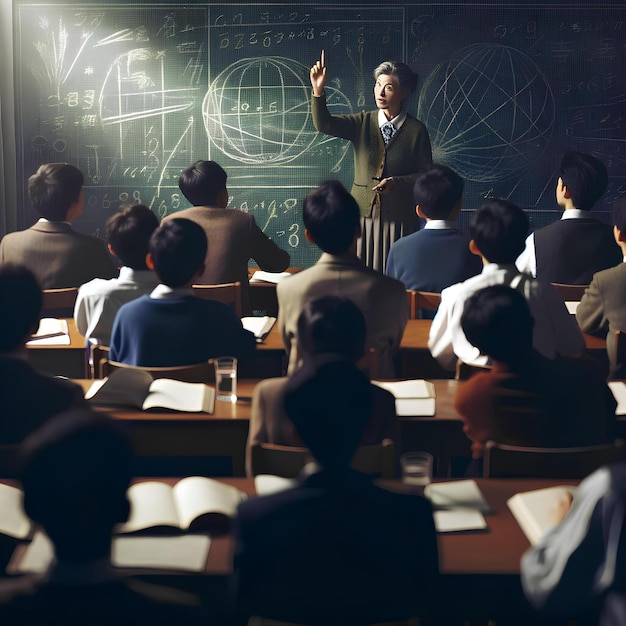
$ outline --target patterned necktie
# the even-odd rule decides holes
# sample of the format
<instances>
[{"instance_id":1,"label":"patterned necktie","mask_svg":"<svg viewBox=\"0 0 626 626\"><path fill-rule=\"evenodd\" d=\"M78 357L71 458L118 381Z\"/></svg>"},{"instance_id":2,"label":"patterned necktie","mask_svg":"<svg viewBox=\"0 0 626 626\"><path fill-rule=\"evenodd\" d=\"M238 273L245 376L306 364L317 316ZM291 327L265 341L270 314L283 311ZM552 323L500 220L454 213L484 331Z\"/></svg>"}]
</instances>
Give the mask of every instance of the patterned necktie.
<instances>
[{"instance_id":1,"label":"patterned necktie","mask_svg":"<svg viewBox=\"0 0 626 626\"><path fill-rule=\"evenodd\" d=\"M385 144L388 144L389 140L396 134L396 129L394 125L390 122L386 122L381 128L381 133Z\"/></svg>"}]
</instances>

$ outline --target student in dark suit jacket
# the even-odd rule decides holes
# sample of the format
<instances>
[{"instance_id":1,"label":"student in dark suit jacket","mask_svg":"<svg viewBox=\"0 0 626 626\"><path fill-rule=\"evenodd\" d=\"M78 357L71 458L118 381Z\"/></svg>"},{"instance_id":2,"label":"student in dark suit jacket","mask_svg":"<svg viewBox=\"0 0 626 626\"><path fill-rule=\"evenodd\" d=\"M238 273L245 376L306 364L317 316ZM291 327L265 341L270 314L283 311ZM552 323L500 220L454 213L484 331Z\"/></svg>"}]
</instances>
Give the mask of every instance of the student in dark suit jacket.
<instances>
[{"instance_id":1,"label":"student in dark suit jacket","mask_svg":"<svg viewBox=\"0 0 626 626\"><path fill-rule=\"evenodd\" d=\"M582 331L589 333L606 333L606 343L610 366L610 378L626 378L626 363L617 363L615 351L615 331L626 331L626 263L621 262L617 266L595 273L576 310L576 319ZM626 194L621 194L615 201L613 208L614 236L623 258L626 259Z\"/></svg>"},{"instance_id":2,"label":"student in dark suit jacket","mask_svg":"<svg viewBox=\"0 0 626 626\"><path fill-rule=\"evenodd\" d=\"M429 502L419 496L391 492L376 486L370 478L349 468L349 463L360 441L370 413L371 393L368 379L354 367L339 373L305 366L290 379L285 397L285 409L300 437L317 463L317 467L293 488L271 495L249 500L240 506L235 524L236 545L234 559L238 607L245 613L298 623L355 624L402 619L427 612L437 585L438 561L434 523Z\"/></svg>"},{"instance_id":3,"label":"student in dark suit jacket","mask_svg":"<svg viewBox=\"0 0 626 626\"><path fill-rule=\"evenodd\" d=\"M387 261L386 275L401 281L407 289L439 293L451 285L465 280L481 272L482 268L481 259L470 251L470 238L452 226L461 209L464 180L455 172L444 165L434 165L426 172L418 177L413 188L416 214L426 220L425 228L398 240L391 247Z\"/></svg>"},{"instance_id":4,"label":"student in dark suit jacket","mask_svg":"<svg viewBox=\"0 0 626 626\"><path fill-rule=\"evenodd\" d=\"M226 186L227 175L221 166L213 161L198 161L181 173L179 180L179 186L183 194L193 206L164 218L186 218L198 223L206 233L208 244L204 273L198 277L198 284L216 284L240 281L242 286L242 309L244 315L252 315L250 302L248 276L248 263L251 258L258 264L261 270L272 272L280 272L286 270L290 261L290 254L279 247L258 227L253 216L243 211L228 208L228 192Z\"/></svg>"},{"instance_id":5,"label":"student in dark suit jacket","mask_svg":"<svg viewBox=\"0 0 626 626\"><path fill-rule=\"evenodd\" d=\"M117 271L102 241L94 237L83 235L73 230L70 223L82 214L84 202L82 187L84 179L82 173L71 165L59 163L41 165L36 174L30 177L28 183L28 194L33 207L40 217L39 221L27 230L7 234L0 243L0 263L12 263L24 265L32 271L43 289L78 287L94 278L110 279L117 276Z\"/></svg>"},{"instance_id":6,"label":"student in dark suit jacket","mask_svg":"<svg viewBox=\"0 0 626 626\"><path fill-rule=\"evenodd\" d=\"M52 416L71 407L86 405L81 387L68 381L43 375L35 371L28 362L25 344L31 334L37 330L42 303L42 294L34 276L27 268L10 264L0 265L0 444L17 444Z\"/></svg>"},{"instance_id":7,"label":"student in dark suit jacket","mask_svg":"<svg viewBox=\"0 0 626 626\"><path fill-rule=\"evenodd\" d=\"M112 419L84 410L74 410L62 414L49 421L24 442L21 481L24 492L23 508L31 519L41 525L53 544L56 557L45 576L29 576L0 584L0 618L4 624L31 626L54 625L78 626L84 624L107 625L199 623L200 602L196 596L170 588L153 585L125 577L111 565L111 537L114 526L127 520L130 510L126 492L131 480L132 454L129 441Z\"/></svg>"},{"instance_id":8,"label":"student in dark suit jacket","mask_svg":"<svg viewBox=\"0 0 626 626\"><path fill-rule=\"evenodd\" d=\"M516 262L518 269L547 282L584 285L589 283L594 273L620 264L621 254L614 244L611 226L594 218L591 213L592 208L607 189L608 175L604 164L591 155L574 151L565 154L561 163L556 189L556 201L565 210L560 220L537 230L527 238L526 247Z\"/></svg>"}]
</instances>

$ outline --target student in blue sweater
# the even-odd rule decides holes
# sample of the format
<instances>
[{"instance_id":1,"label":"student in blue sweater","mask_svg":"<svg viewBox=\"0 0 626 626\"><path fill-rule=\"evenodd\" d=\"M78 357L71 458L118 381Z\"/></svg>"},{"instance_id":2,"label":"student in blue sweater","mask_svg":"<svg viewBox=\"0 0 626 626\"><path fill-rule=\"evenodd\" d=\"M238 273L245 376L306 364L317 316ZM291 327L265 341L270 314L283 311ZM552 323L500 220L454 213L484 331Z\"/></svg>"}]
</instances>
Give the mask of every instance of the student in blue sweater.
<instances>
[{"instance_id":1,"label":"student in blue sweater","mask_svg":"<svg viewBox=\"0 0 626 626\"><path fill-rule=\"evenodd\" d=\"M164 222L152 236L146 261L148 267L154 270L160 283L152 292L122 306L116 315L111 336L110 359L117 362L147 367L164 367L193 364L224 355L242 357L254 352L256 345L254 335L243 329L241 322L226 304L194 297L191 287L204 271L204 261L207 250L207 238L201 226L187 219L178 218Z\"/></svg>"}]
</instances>

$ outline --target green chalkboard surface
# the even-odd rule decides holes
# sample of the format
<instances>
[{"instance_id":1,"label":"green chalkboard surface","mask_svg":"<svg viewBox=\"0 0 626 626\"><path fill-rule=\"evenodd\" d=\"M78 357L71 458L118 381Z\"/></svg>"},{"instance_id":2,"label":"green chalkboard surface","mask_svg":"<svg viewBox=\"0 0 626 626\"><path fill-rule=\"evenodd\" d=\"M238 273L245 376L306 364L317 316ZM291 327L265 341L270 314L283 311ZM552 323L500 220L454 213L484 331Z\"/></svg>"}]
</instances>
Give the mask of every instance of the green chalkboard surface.
<instances>
[{"instance_id":1,"label":"green chalkboard surface","mask_svg":"<svg viewBox=\"0 0 626 626\"><path fill-rule=\"evenodd\" d=\"M124 202L143 202L163 217L189 205L176 187L180 171L198 159L214 159L227 169L231 208L250 212L267 235L292 254L292 266L309 266L319 253L304 240L301 209L305 193L330 177L351 185L353 170L350 144L316 133L310 115L308 69L325 48L328 68L327 97L332 112L338 114L373 108L371 71L382 59L403 59L421 74L419 92L408 101L408 110L425 123L431 136L434 159L453 167L466 178L465 208L470 211L488 196L506 197L527 209L535 226L547 223L560 215L553 198L556 172L562 153L569 148L592 152L608 163L612 184L597 210L606 215L615 196L625 189L626 166L626 5L614 4L542 5L450 3L331 4L205 3L118 3L37 4L17 2L15 11L19 221L22 228L34 221L25 196L26 179L43 162L62 161L77 165L86 175L86 210L77 227L101 235L103 222Z\"/></svg>"}]
</instances>

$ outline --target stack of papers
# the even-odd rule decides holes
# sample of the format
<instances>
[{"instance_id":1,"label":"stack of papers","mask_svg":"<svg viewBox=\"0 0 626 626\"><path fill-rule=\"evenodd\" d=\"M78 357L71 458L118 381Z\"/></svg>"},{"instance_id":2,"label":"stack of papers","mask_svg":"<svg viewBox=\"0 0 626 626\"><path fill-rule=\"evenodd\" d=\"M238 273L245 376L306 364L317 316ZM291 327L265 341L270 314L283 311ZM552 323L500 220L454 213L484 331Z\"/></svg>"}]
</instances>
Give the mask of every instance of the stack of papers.
<instances>
[{"instance_id":1,"label":"stack of papers","mask_svg":"<svg viewBox=\"0 0 626 626\"><path fill-rule=\"evenodd\" d=\"M433 505L435 525L437 532L443 533L476 530L486 530L487 524L483 514L494 514L474 480L463 480L440 483L432 483L425 488L424 493Z\"/></svg>"},{"instance_id":2,"label":"stack of papers","mask_svg":"<svg viewBox=\"0 0 626 626\"><path fill-rule=\"evenodd\" d=\"M399 416L435 416L435 388L433 383L422 379L395 382L381 381L371 381L376 385L392 393L396 400L396 414Z\"/></svg>"},{"instance_id":3,"label":"stack of papers","mask_svg":"<svg viewBox=\"0 0 626 626\"><path fill-rule=\"evenodd\" d=\"M258 270L252 276L249 281L251 283L262 282L266 282L270 283L277 284L283 280L291 275L289 272L282 272L274 273Z\"/></svg>"}]
</instances>

